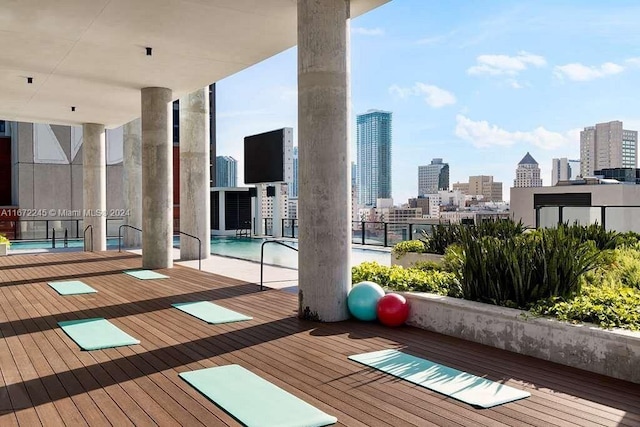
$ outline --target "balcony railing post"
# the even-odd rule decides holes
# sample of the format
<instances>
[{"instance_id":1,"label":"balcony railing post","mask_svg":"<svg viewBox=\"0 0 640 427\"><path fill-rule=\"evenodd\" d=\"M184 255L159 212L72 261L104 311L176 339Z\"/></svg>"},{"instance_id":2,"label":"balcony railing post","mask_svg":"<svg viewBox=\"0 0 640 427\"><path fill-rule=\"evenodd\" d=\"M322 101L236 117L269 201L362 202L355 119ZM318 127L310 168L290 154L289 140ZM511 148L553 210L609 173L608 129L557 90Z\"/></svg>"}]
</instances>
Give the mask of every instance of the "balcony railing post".
<instances>
[{"instance_id":1,"label":"balcony railing post","mask_svg":"<svg viewBox=\"0 0 640 427\"><path fill-rule=\"evenodd\" d=\"M388 223L386 222L384 222L384 247L387 247L388 245Z\"/></svg>"},{"instance_id":2,"label":"balcony railing post","mask_svg":"<svg viewBox=\"0 0 640 427\"><path fill-rule=\"evenodd\" d=\"M363 220L361 224L362 225L361 240L361 244L364 245L365 245L365 223Z\"/></svg>"},{"instance_id":3,"label":"balcony railing post","mask_svg":"<svg viewBox=\"0 0 640 427\"><path fill-rule=\"evenodd\" d=\"M564 223L563 216L563 210L564 206L559 206L558 217L558 225L562 225Z\"/></svg>"},{"instance_id":4,"label":"balcony railing post","mask_svg":"<svg viewBox=\"0 0 640 427\"><path fill-rule=\"evenodd\" d=\"M603 229L606 229L606 206L601 206L601 225Z\"/></svg>"},{"instance_id":5,"label":"balcony railing post","mask_svg":"<svg viewBox=\"0 0 640 427\"><path fill-rule=\"evenodd\" d=\"M408 231L409 231L408 236L408 240L413 240L413 224L409 224Z\"/></svg>"},{"instance_id":6,"label":"balcony railing post","mask_svg":"<svg viewBox=\"0 0 640 427\"><path fill-rule=\"evenodd\" d=\"M49 221L47 220L45 220L46 237L46 240L50 239L49 238Z\"/></svg>"}]
</instances>

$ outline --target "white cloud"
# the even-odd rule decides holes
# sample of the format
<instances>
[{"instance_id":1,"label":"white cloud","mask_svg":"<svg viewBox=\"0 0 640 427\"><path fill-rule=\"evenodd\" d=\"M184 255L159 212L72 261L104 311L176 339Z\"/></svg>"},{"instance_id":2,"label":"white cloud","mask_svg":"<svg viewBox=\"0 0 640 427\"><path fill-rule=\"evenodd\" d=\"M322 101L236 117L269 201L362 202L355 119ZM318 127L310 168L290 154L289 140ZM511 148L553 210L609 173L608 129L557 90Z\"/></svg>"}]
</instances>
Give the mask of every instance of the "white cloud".
<instances>
[{"instance_id":1,"label":"white cloud","mask_svg":"<svg viewBox=\"0 0 640 427\"><path fill-rule=\"evenodd\" d=\"M367 36L381 36L385 34L385 33L384 29L378 27L374 28L356 27L352 27L351 30L352 33Z\"/></svg>"},{"instance_id":2,"label":"white cloud","mask_svg":"<svg viewBox=\"0 0 640 427\"><path fill-rule=\"evenodd\" d=\"M508 147L521 143L529 144L547 150L557 149L563 147L568 146L575 141L576 131L572 130L565 133L552 132L542 127L538 127L532 131L525 132L521 131L510 132L495 125L491 125L486 121L474 121L459 113L456 117L456 122L455 135L460 138L469 142L477 148L486 148L494 146Z\"/></svg>"},{"instance_id":3,"label":"white cloud","mask_svg":"<svg viewBox=\"0 0 640 427\"><path fill-rule=\"evenodd\" d=\"M406 98L410 96L423 96L426 103L433 108L440 108L449 105L456 104L457 100L454 94L446 90L433 85L418 82L412 87L401 87L394 84L389 89L389 93L390 93L401 98Z\"/></svg>"},{"instance_id":4,"label":"white cloud","mask_svg":"<svg viewBox=\"0 0 640 427\"><path fill-rule=\"evenodd\" d=\"M471 75L480 75L484 74L493 75L507 75L514 76L525 70L530 66L538 67L538 68L546 66L547 63L544 57L523 51L521 51L516 56L500 55L481 55L476 58L477 64L467 69L467 73Z\"/></svg>"},{"instance_id":5,"label":"white cloud","mask_svg":"<svg viewBox=\"0 0 640 427\"><path fill-rule=\"evenodd\" d=\"M565 77L570 80L577 81L588 81L620 73L626 69L622 66L611 62L606 62L599 66L588 66L578 63L573 63L555 67L556 72L554 73L561 78Z\"/></svg>"},{"instance_id":6,"label":"white cloud","mask_svg":"<svg viewBox=\"0 0 640 427\"><path fill-rule=\"evenodd\" d=\"M633 66L640 66L640 57L636 57L634 58L630 58L625 61Z\"/></svg>"}]
</instances>

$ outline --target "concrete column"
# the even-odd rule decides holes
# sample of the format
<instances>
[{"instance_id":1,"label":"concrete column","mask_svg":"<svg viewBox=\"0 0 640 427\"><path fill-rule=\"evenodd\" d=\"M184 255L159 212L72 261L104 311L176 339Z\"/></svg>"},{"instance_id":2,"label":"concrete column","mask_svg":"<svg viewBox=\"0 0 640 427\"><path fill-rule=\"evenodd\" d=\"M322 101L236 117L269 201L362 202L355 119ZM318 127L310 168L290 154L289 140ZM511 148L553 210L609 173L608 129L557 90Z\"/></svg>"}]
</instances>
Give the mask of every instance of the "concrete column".
<instances>
[{"instance_id":1,"label":"concrete column","mask_svg":"<svg viewBox=\"0 0 640 427\"><path fill-rule=\"evenodd\" d=\"M202 88L180 99L180 231L199 237L202 245L202 259L209 258L211 229L210 218L210 137L209 112L209 88ZM199 251L199 241L181 234L180 241L180 248L181 260L191 260L198 259Z\"/></svg>"},{"instance_id":2,"label":"concrete column","mask_svg":"<svg viewBox=\"0 0 640 427\"><path fill-rule=\"evenodd\" d=\"M348 61L349 33L349 0L326 0L320 1L298 0L298 94L299 194L299 318L331 322L348 319L347 295L351 285L351 252L350 223L351 207L350 152L348 126L349 112L349 65Z\"/></svg>"},{"instance_id":3,"label":"concrete column","mask_svg":"<svg viewBox=\"0 0 640 427\"><path fill-rule=\"evenodd\" d=\"M219 216L219 229L221 233L221 234L225 234L226 226L226 219L225 214L226 216L225 202L226 192L224 191L219 191L219 202L218 204L219 208L218 212Z\"/></svg>"},{"instance_id":4,"label":"concrete column","mask_svg":"<svg viewBox=\"0 0 640 427\"><path fill-rule=\"evenodd\" d=\"M123 197L125 212L124 223L142 230L142 171L141 166L142 162L141 157L141 119L136 119L124 125L123 192ZM126 227L122 229L123 235L123 245L126 247L142 247L142 232Z\"/></svg>"},{"instance_id":5,"label":"concrete column","mask_svg":"<svg viewBox=\"0 0 640 427\"><path fill-rule=\"evenodd\" d=\"M280 183L275 183L275 195L273 199L273 206L272 233L274 238L282 237L282 213L281 213L283 202L282 191L282 187Z\"/></svg>"},{"instance_id":6,"label":"concrete column","mask_svg":"<svg viewBox=\"0 0 640 427\"><path fill-rule=\"evenodd\" d=\"M173 175L172 112L172 91L166 88L150 87L141 89L142 167L142 205L143 209L142 228L142 259L143 268L149 269L168 268L173 267Z\"/></svg>"},{"instance_id":7,"label":"concrete column","mask_svg":"<svg viewBox=\"0 0 640 427\"><path fill-rule=\"evenodd\" d=\"M263 189L264 188L263 184L256 184L257 195L255 199L255 215L254 219L255 225L255 236L263 236L265 231L264 228L264 220L262 214Z\"/></svg>"},{"instance_id":8,"label":"concrete column","mask_svg":"<svg viewBox=\"0 0 640 427\"><path fill-rule=\"evenodd\" d=\"M104 124L83 124L83 227L92 226L93 232L93 251L106 251L106 163L105 130ZM90 232L87 232L87 238L90 239ZM90 241L87 247L91 247Z\"/></svg>"}]
</instances>

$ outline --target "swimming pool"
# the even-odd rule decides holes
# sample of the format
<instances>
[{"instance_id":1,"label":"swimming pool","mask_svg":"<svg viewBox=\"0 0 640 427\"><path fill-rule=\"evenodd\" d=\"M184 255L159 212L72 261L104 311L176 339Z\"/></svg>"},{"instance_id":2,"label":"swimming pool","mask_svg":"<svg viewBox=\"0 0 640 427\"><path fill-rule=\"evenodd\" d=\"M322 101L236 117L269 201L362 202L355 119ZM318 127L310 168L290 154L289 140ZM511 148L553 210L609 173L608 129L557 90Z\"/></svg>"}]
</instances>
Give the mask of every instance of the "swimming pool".
<instances>
[{"instance_id":1,"label":"swimming pool","mask_svg":"<svg viewBox=\"0 0 640 427\"><path fill-rule=\"evenodd\" d=\"M265 239L241 237L228 237L212 236L210 253L217 255L226 256L243 259L251 261L260 262L261 250L261 246L264 241L269 239ZM292 249L276 244L267 244L264 248L264 263L291 268L298 268L298 253ZM352 265L357 265L365 261L375 261L384 265L390 265L390 252L385 250L352 248ZM284 241L283 243L295 247L297 250L298 245L296 241Z\"/></svg>"},{"instance_id":2,"label":"swimming pool","mask_svg":"<svg viewBox=\"0 0 640 427\"><path fill-rule=\"evenodd\" d=\"M211 236L210 254L225 256L257 262L260 262L261 246L265 239L242 237L235 237ZM267 244L264 249L264 263L290 268L298 268L298 253L291 249L275 244ZM357 265L365 261L375 261L384 265L390 265L390 252L378 249L365 249L354 247L352 251L352 265ZM52 240L42 240L40 241L12 241L10 251L35 251L42 252L52 250ZM83 248L83 240L74 240L68 240L68 248L79 250ZM118 238L107 238L107 248L111 250L118 248ZM174 247L180 248L180 238L175 236L173 242ZM59 239L56 243L56 250L64 248L63 242ZM297 241L285 241L286 244L297 248Z\"/></svg>"},{"instance_id":3,"label":"swimming pool","mask_svg":"<svg viewBox=\"0 0 640 427\"><path fill-rule=\"evenodd\" d=\"M44 250L48 249L52 249L52 240L30 240L28 241L11 241L10 250L29 250L40 249ZM69 239L67 248L84 248L84 241L81 239ZM118 238L110 238L106 240L108 249L117 249L118 245ZM65 247L62 239L57 239L55 249L61 249Z\"/></svg>"}]
</instances>

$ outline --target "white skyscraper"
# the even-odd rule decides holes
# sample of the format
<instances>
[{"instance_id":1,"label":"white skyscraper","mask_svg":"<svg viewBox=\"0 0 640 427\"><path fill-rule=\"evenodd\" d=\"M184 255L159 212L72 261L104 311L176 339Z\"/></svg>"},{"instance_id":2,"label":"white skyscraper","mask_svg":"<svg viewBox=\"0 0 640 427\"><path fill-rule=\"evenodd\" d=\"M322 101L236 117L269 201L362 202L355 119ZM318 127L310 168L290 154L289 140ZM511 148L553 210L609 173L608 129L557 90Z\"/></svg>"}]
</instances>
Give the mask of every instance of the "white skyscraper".
<instances>
[{"instance_id":1,"label":"white skyscraper","mask_svg":"<svg viewBox=\"0 0 640 427\"><path fill-rule=\"evenodd\" d=\"M516 172L516 178L514 181L514 187L540 187L543 185L540 176L540 170L539 165L535 159L527 152L527 153L519 163Z\"/></svg>"},{"instance_id":2,"label":"white skyscraper","mask_svg":"<svg viewBox=\"0 0 640 427\"><path fill-rule=\"evenodd\" d=\"M429 165L421 166L418 167L418 196L422 196L436 193L440 190L449 190L449 167L448 163L443 163L443 158L434 158Z\"/></svg>"},{"instance_id":3,"label":"white skyscraper","mask_svg":"<svg viewBox=\"0 0 640 427\"><path fill-rule=\"evenodd\" d=\"M551 185L554 186L560 181L565 181L570 180L572 175L572 171L567 158L553 158L552 161L552 170Z\"/></svg>"}]
</instances>

